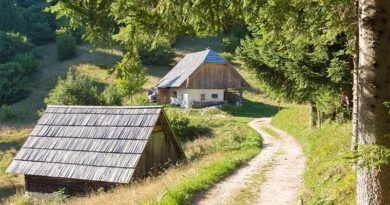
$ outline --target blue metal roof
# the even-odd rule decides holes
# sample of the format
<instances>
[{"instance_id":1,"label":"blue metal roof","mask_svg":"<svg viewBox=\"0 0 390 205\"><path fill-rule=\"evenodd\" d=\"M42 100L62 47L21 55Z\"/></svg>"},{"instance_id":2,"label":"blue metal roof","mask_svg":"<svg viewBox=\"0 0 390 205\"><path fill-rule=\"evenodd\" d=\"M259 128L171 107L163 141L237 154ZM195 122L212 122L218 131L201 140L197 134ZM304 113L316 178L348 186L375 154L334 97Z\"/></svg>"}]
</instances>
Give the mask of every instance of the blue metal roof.
<instances>
[{"instance_id":1,"label":"blue metal roof","mask_svg":"<svg viewBox=\"0 0 390 205\"><path fill-rule=\"evenodd\" d=\"M209 50L209 51L204 61L206 62L219 63L227 63L228 61L219 55L219 54L212 50Z\"/></svg>"}]
</instances>

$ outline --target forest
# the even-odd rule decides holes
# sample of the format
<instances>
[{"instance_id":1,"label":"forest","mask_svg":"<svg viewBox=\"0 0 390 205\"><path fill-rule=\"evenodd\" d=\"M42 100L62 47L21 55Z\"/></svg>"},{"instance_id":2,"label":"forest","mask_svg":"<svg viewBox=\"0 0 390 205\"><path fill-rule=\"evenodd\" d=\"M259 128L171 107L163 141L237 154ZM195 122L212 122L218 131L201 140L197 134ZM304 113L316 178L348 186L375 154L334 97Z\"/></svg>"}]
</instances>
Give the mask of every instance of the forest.
<instances>
[{"instance_id":1,"label":"forest","mask_svg":"<svg viewBox=\"0 0 390 205\"><path fill-rule=\"evenodd\" d=\"M390 2L378 0L211 0L185 0L181 1L159 0L146 1L126 0L2 0L0 7L0 185L0 203L11 204L69 203L74 204L126 204L126 199L131 204L202 204L201 193L208 193L244 169L243 164L250 163L267 150L267 135L279 140L291 135L303 151L302 186L293 197L302 204L390 204L390 61L387 55L390 51ZM5 172L48 105L133 106L148 106L158 104L147 99L157 82L187 54L209 48L215 50L232 64L250 85L244 89L244 102L242 108L230 104L200 109L183 109L170 105L164 105L172 127L182 144L188 160L134 184L117 187L112 191L98 191L86 196L70 197L65 189L55 192L53 199L38 201L24 197L23 177ZM273 153L270 162L257 168L229 199L227 204L261 204L257 195L267 183L268 174L277 168L279 156L287 156L283 151ZM263 131L252 129L251 122L265 118L272 118L268 124L257 124ZM212 204L216 202L206 200L203 204ZM141 191L146 195L138 196Z\"/></svg>"}]
</instances>

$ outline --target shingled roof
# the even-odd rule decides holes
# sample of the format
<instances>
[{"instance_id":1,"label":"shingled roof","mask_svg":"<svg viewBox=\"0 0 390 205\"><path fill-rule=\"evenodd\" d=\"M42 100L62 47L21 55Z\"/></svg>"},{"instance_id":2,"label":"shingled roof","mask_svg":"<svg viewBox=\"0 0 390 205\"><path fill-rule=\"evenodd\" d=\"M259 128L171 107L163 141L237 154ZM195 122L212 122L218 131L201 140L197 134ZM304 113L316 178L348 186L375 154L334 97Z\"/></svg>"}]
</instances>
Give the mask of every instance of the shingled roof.
<instances>
[{"instance_id":1,"label":"shingled roof","mask_svg":"<svg viewBox=\"0 0 390 205\"><path fill-rule=\"evenodd\" d=\"M156 87L178 87L182 85L189 77L201 64L206 63L228 63L228 61L220 56L219 54L212 50L208 49L203 51L188 54L166 75L160 80Z\"/></svg>"},{"instance_id":2,"label":"shingled roof","mask_svg":"<svg viewBox=\"0 0 390 205\"><path fill-rule=\"evenodd\" d=\"M162 110L162 106L157 106L113 107L89 106L48 106L45 112L20 150L7 170L7 172L42 176L68 178L99 181L121 183L129 183L135 170L136 166L138 162Z\"/></svg>"}]
</instances>

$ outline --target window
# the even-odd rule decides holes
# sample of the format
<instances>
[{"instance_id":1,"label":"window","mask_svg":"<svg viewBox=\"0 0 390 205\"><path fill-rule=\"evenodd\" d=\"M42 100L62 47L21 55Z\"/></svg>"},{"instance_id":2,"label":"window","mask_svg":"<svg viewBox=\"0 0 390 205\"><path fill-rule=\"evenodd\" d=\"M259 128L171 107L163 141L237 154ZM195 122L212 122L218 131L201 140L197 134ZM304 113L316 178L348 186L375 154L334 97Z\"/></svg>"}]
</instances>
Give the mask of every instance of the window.
<instances>
[{"instance_id":1,"label":"window","mask_svg":"<svg viewBox=\"0 0 390 205\"><path fill-rule=\"evenodd\" d=\"M205 101L205 94L201 94L201 101Z\"/></svg>"},{"instance_id":2,"label":"window","mask_svg":"<svg viewBox=\"0 0 390 205\"><path fill-rule=\"evenodd\" d=\"M215 99L219 98L218 97L218 94L212 94L211 97Z\"/></svg>"},{"instance_id":3,"label":"window","mask_svg":"<svg viewBox=\"0 0 390 205\"><path fill-rule=\"evenodd\" d=\"M172 96L170 97L177 98L177 91L173 91L172 94Z\"/></svg>"}]
</instances>

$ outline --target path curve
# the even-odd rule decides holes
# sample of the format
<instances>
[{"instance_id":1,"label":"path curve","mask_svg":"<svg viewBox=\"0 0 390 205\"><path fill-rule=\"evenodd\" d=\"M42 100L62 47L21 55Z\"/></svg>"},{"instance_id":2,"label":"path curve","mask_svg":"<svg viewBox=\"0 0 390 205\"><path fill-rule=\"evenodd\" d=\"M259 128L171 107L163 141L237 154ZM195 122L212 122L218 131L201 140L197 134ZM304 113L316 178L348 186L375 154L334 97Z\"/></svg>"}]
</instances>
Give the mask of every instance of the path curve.
<instances>
[{"instance_id":1,"label":"path curve","mask_svg":"<svg viewBox=\"0 0 390 205\"><path fill-rule=\"evenodd\" d=\"M270 125L271 118L259 118L248 123L248 125L257 131L263 137L263 147L261 152L246 164L242 165L234 174L217 184L204 193L198 195L194 201L194 205L217 205L230 204L235 194L245 187L246 182L248 182L253 174L258 172L273 160L274 164L270 170L266 171L266 177L264 182L260 186L260 192L257 197L257 205L296 205L298 202L298 193L302 186L302 181L305 165L305 158L302 152L301 146L296 142L294 138L282 131ZM267 127L275 131L280 135L280 139L274 138L262 129L262 127Z\"/></svg>"}]
</instances>

